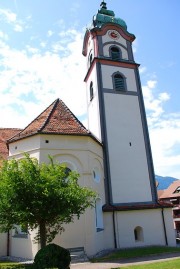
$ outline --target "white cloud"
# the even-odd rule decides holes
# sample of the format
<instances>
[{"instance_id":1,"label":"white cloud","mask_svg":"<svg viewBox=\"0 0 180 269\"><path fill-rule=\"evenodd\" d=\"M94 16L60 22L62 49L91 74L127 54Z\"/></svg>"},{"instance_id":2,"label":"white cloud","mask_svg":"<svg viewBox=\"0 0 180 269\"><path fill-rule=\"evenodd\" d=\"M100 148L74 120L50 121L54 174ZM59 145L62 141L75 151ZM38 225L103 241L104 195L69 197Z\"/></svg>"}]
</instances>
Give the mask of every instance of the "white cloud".
<instances>
[{"instance_id":1,"label":"white cloud","mask_svg":"<svg viewBox=\"0 0 180 269\"><path fill-rule=\"evenodd\" d=\"M8 120L0 119L0 126L15 127L24 127L57 98L60 97L78 117L86 113L85 98L86 94L83 81L85 66L85 60L81 53L82 33L71 30L69 32L71 36L71 43L62 45L62 49L65 53L66 57L55 52L48 50L43 53L38 48L27 45L24 50L21 51L10 47L5 43L1 42L0 55L2 59L0 63L0 93L2 97L0 100L0 110L9 115ZM16 120L16 115L18 120ZM18 106L19 112L17 109Z\"/></svg>"},{"instance_id":2,"label":"white cloud","mask_svg":"<svg viewBox=\"0 0 180 269\"><path fill-rule=\"evenodd\" d=\"M49 30L47 33L47 37L50 37L55 33L51 30Z\"/></svg>"},{"instance_id":3,"label":"white cloud","mask_svg":"<svg viewBox=\"0 0 180 269\"><path fill-rule=\"evenodd\" d=\"M173 176L180 179L180 143L180 113L172 114L165 113L163 106L170 98L170 95L166 92L157 93L156 88L157 84L157 80L149 80L146 85L142 87L147 115L151 144L153 156L154 165L155 169L155 173L162 176Z\"/></svg>"},{"instance_id":4,"label":"white cloud","mask_svg":"<svg viewBox=\"0 0 180 269\"><path fill-rule=\"evenodd\" d=\"M2 31L0 31L0 38L6 41L9 39L8 35Z\"/></svg>"},{"instance_id":5,"label":"white cloud","mask_svg":"<svg viewBox=\"0 0 180 269\"><path fill-rule=\"evenodd\" d=\"M24 29L24 24L26 24L17 18L17 14L16 14L10 10L8 9L0 9L0 14L1 18L0 20L5 21L5 22L13 27L14 31L18 32L22 32Z\"/></svg>"},{"instance_id":6,"label":"white cloud","mask_svg":"<svg viewBox=\"0 0 180 269\"><path fill-rule=\"evenodd\" d=\"M180 179L180 152L180 113L179 115L175 115L179 118L175 119L171 114L168 119L162 119L162 120L157 127L150 129L150 133L152 148L154 163L156 174L158 174L164 176L173 176L179 179Z\"/></svg>"},{"instance_id":7,"label":"white cloud","mask_svg":"<svg viewBox=\"0 0 180 269\"><path fill-rule=\"evenodd\" d=\"M17 18L17 15L11 11L6 9L0 9L0 13L5 19L8 23L12 23L16 22Z\"/></svg>"},{"instance_id":8,"label":"white cloud","mask_svg":"<svg viewBox=\"0 0 180 269\"><path fill-rule=\"evenodd\" d=\"M17 32L23 32L23 27L21 25L17 24L14 26L14 30Z\"/></svg>"},{"instance_id":9,"label":"white cloud","mask_svg":"<svg viewBox=\"0 0 180 269\"><path fill-rule=\"evenodd\" d=\"M163 103L169 99L170 97L168 93L164 92L160 93L156 98L154 95L155 93L152 91L156 88L157 82L156 80L149 80L145 86L142 86L143 93L146 109L150 113L150 118L149 123L152 122L154 122L154 120L162 115L164 111L163 107Z\"/></svg>"},{"instance_id":10,"label":"white cloud","mask_svg":"<svg viewBox=\"0 0 180 269\"><path fill-rule=\"evenodd\" d=\"M140 67L139 70L140 74L142 74L146 72L147 70L147 68L145 67Z\"/></svg>"}]
</instances>

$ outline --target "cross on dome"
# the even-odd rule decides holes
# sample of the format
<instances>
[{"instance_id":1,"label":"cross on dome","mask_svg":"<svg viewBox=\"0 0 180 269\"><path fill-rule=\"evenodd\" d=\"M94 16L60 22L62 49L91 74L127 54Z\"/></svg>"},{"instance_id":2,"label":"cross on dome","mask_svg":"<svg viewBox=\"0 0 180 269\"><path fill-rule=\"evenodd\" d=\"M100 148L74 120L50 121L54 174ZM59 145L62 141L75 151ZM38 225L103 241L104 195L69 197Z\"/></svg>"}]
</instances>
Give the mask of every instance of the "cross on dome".
<instances>
[{"instance_id":1,"label":"cross on dome","mask_svg":"<svg viewBox=\"0 0 180 269\"><path fill-rule=\"evenodd\" d=\"M104 1L105 0L102 1L100 6L102 7L100 8L107 9L106 4Z\"/></svg>"}]
</instances>

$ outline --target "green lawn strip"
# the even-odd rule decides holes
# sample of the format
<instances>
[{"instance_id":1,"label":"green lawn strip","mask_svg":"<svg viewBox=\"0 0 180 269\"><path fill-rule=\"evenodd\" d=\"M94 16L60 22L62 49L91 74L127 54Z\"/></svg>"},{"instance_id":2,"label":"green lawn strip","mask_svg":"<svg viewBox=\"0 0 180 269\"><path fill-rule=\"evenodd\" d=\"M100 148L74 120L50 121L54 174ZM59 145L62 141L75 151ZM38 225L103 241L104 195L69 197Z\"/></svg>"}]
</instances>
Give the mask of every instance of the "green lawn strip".
<instances>
[{"instance_id":1,"label":"green lawn strip","mask_svg":"<svg viewBox=\"0 0 180 269\"><path fill-rule=\"evenodd\" d=\"M156 255L166 253L174 253L179 252L180 254L180 248L172 247L163 247L156 246L152 247L146 247L129 249L125 249L114 252L102 257L92 259L92 262L99 262L115 260L119 260L129 258L142 257L152 255Z\"/></svg>"},{"instance_id":2,"label":"green lawn strip","mask_svg":"<svg viewBox=\"0 0 180 269\"><path fill-rule=\"evenodd\" d=\"M114 269L123 269L121 268L128 269L176 269L180 268L180 259L176 259L174 260L170 260L162 262L155 262L147 264L137 265L128 266L116 268L111 268Z\"/></svg>"},{"instance_id":3,"label":"green lawn strip","mask_svg":"<svg viewBox=\"0 0 180 269\"><path fill-rule=\"evenodd\" d=\"M17 269L31 269L32 265L33 264L25 264L16 262L6 261L0 261L0 269L12 269L10 268Z\"/></svg>"}]
</instances>

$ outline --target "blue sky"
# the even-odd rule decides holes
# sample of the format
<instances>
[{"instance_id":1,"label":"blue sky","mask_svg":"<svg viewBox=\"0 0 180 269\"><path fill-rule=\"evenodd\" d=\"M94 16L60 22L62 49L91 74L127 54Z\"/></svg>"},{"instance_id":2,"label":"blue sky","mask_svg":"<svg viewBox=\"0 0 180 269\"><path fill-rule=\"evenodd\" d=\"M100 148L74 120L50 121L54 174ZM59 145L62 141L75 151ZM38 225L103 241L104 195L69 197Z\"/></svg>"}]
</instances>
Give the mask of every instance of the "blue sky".
<instances>
[{"instance_id":1,"label":"blue sky","mask_svg":"<svg viewBox=\"0 0 180 269\"><path fill-rule=\"evenodd\" d=\"M86 101L85 86L83 81L86 69L85 60L82 54L82 43L85 30L90 24L100 5L101 1L93 0L89 1L77 0L62 1L58 0L0 0L0 127L19 127L23 128L28 124L53 101L57 98L61 98L79 119L85 123L86 113ZM180 0L107 0L107 7L115 12L116 16L124 19L128 27L128 31L136 36L133 48L136 62L140 63L140 74L148 121L155 169L155 173L162 176L173 176L180 179L180 88L179 83L180 69L178 65L180 61L179 45L180 41L179 31L180 23L179 15L180 5Z\"/></svg>"}]
</instances>

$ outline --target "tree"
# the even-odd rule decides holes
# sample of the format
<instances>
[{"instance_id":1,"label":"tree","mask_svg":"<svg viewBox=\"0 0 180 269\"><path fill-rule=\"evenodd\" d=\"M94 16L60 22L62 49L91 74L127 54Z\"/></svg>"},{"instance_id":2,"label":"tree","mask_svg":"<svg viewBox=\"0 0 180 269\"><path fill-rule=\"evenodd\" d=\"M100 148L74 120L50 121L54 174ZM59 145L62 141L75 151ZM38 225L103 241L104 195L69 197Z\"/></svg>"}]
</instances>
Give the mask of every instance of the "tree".
<instances>
[{"instance_id":1,"label":"tree","mask_svg":"<svg viewBox=\"0 0 180 269\"><path fill-rule=\"evenodd\" d=\"M18 160L14 159L4 161L0 169L0 230L5 232L13 228L15 224L20 224L27 227L32 230L38 228L38 232L35 239L40 241L41 248L54 239L56 235L64 230L63 224L73 222L76 215L79 218L86 208L94 206L94 203L96 195L94 191L85 187L80 186L78 183L79 174L74 171L68 171L65 166L53 162L51 156L49 165L44 163L39 164L37 159L31 157L26 153L23 158Z\"/></svg>"}]
</instances>

